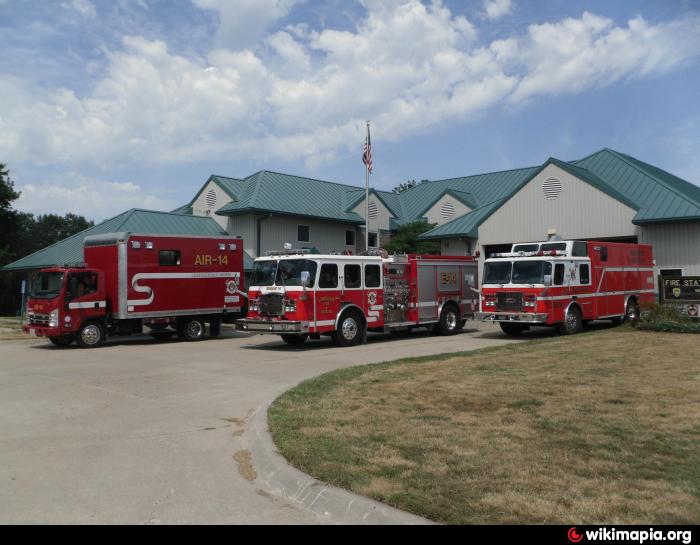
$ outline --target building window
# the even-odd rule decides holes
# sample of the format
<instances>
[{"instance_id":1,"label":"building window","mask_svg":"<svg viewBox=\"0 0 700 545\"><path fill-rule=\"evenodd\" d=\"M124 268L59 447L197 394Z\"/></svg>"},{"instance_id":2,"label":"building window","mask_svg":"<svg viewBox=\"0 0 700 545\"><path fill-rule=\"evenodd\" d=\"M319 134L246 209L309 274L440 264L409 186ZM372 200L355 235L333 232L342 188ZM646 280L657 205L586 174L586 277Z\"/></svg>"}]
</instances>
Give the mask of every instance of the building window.
<instances>
[{"instance_id":1,"label":"building window","mask_svg":"<svg viewBox=\"0 0 700 545\"><path fill-rule=\"evenodd\" d=\"M361 266L353 264L351 265L345 265L344 270L344 286L349 289L361 287Z\"/></svg>"},{"instance_id":2,"label":"building window","mask_svg":"<svg viewBox=\"0 0 700 545\"><path fill-rule=\"evenodd\" d=\"M683 269L681 268L674 268L670 269L661 269L660 271L660 275L663 276L683 276Z\"/></svg>"},{"instance_id":3,"label":"building window","mask_svg":"<svg viewBox=\"0 0 700 545\"><path fill-rule=\"evenodd\" d=\"M381 273L379 265L365 265L365 287L370 288L376 288L380 287L381 283Z\"/></svg>"},{"instance_id":4,"label":"building window","mask_svg":"<svg viewBox=\"0 0 700 545\"><path fill-rule=\"evenodd\" d=\"M370 248L375 247L377 247L378 234L375 232L370 232L368 235L368 245Z\"/></svg>"},{"instance_id":5,"label":"building window","mask_svg":"<svg viewBox=\"0 0 700 545\"><path fill-rule=\"evenodd\" d=\"M353 230L346 230L345 235L345 245L348 246L355 246L355 231Z\"/></svg>"},{"instance_id":6,"label":"building window","mask_svg":"<svg viewBox=\"0 0 700 545\"><path fill-rule=\"evenodd\" d=\"M306 225L298 225L298 230L297 241L300 242L310 242L310 227Z\"/></svg>"},{"instance_id":7,"label":"building window","mask_svg":"<svg viewBox=\"0 0 700 545\"><path fill-rule=\"evenodd\" d=\"M159 250L159 265L164 266L177 266L181 265L181 252L178 250Z\"/></svg>"},{"instance_id":8,"label":"building window","mask_svg":"<svg viewBox=\"0 0 700 545\"><path fill-rule=\"evenodd\" d=\"M319 288L338 288L338 268L337 264L331 264L327 263L322 265L319 277Z\"/></svg>"}]
</instances>

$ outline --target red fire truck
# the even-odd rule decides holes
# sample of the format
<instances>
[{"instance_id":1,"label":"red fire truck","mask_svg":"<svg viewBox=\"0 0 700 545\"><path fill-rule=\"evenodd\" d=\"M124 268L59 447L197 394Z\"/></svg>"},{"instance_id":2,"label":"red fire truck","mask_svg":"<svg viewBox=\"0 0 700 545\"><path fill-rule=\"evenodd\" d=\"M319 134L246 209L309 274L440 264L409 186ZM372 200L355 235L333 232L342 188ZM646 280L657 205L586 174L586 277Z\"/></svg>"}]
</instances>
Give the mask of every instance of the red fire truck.
<instances>
[{"instance_id":1,"label":"red fire truck","mask_svg":"<svg viewBox=\"0 0 700 545\"><path fill-rule=\"evenodd\" d=\"M546 242L513 244L511 252L493 254L485 260L481 294L481 311L478 316L481 320L498 322L506 334L517 335L533 326L555 326L560 333L571 334L580 332L585 324L592 320L607 319L620 323L624 320L638 317L640 303L655 300L652 249L650 245L590 241L554 240Z\"/></svg>"},{"instance_id":2,"label":"red fire truck","mask_svg":"<svg viewBox=\"0 0 700 545\"><path fill-rule=\"evenodd\" d=\"M236 321L238 329L257 333L278 334L289 344L300 345L310 336L331 335L339 346L350 346L364 341L367 331L378 332L429 326L444 335L454 334L461 330L467 317L472 317L478 308L477 263L471 256L403 255L388 256L385 252L375 255L312 255L303 250L286 250L256 259L250 282L248 318Z\"/></svg>"},{"instance_id":3,"label":"red fire truck","mask_svg":"<svg viewBox=\"0 0 700 545\"><path fill-rule=\"evenodd\" d=\"M66 346L75 340L80 347L95 347L104 343L108 335L125 335L142 332L142 325L148 326L154 338L167 338L176 333L185 341L201 340L205 334L205 324L209 323L211 336L218 336L222 321L231 321L242 316L246 297L243 288L243 244L240 238L224 236L214 237L148 235L125 233L111 233L86 237L84 241L84 263L73 266L58 266L42 270L30 278L26 321L23 329L26 333L49 338L54 345Z\"/></svg>"}]
</instances>

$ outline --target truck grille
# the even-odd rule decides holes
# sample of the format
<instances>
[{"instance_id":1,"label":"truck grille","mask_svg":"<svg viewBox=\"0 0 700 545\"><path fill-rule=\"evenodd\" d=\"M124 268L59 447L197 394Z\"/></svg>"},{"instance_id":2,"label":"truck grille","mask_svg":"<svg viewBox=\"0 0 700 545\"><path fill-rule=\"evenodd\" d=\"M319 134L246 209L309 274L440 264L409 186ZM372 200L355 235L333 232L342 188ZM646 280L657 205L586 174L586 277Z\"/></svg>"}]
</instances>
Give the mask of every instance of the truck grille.
<instances>
[{"instance_id":1,"label":"truck grille","mask_svg":"<svg viewBox=\"0 0 700 545\"><path fill-rule=\"evenodd\" d=\"M259 299L259 311L261 315L268 315L281 316L283 313L283 296L280 294L271 294L261 295Z\"/></svg>"},{"instance_id":2,"label":"truck grille","mask_svg":"<svg viewBox=\"0 0 700 545\"><path fill-rule=\"evenodd\" d=\"M523 305L523 298L522 293L516 292L503 292L501 293L497 293L497 310L508 311L515 311L519 312L522 311Z\"/></svg>"},{"instance_id":3,"label":"truck grille","mask_svg":"<svg viewBox=\"0 0 700 545\"><path fill-rule=\"evenodd\" d=\"M49 325L49 315L41 314L32 314L28 316L30 324L35 325Z\"/></svg>"}]
</instances>

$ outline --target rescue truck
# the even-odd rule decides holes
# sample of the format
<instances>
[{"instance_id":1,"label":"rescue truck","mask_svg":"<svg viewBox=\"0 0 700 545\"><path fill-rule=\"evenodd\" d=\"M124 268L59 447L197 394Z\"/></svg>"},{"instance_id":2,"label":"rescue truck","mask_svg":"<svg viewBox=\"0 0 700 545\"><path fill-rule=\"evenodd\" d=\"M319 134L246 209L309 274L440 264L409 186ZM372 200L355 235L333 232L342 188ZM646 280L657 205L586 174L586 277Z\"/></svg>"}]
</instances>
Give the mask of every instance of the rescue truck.
<instances>
[{"instance_id":1,"label":"rescue truck","mask_svg":"<svg viewBox=\"0 0 700 545\"><path fill-rule=\"evenodd\" d=\"M553 326L562 334L576 334L591 320L610 319L617 323L638 318L641 303L655 301L652 249L651 245L592 241L552 240L553 241L513 244L511 252L492 254L485 260L481 293L481 311L477 318L487 321L497 322L506 334L517 335L533 326Z\"/></svg>"},{"instance_id":2,"label":"rescue truck","mask_svg":"<svg viewBox=\"0 0 700 545\"><path fill-rule=\"evenodd\" d=\"M468 317L473 317L478 308L478 285L477 262L472 256L448 256L411 254L389 256L382 249L371 255L313 255L304 250L287 250L271 253L255 260L248 293L249 308L247 318L236 321L239 330L267 334L278 334L287 344L302 345L309 337L318 338L322 335L330 335L340 347L355 345L366 340L366 333L402 330L429 326L445 336L459 333Z\"/></svg>"},{"instance_id":3,"label":"rescue truck","mask_svg":"<svg viewBox=\"0 0 700 545\"><path fill-rule=\"evenodd\" d=\"M185 341L199 341L205 336L205 323L209 324L210 336L218 336L222 321L231 321L244 315L246 295L243 291L243 244L240 238L225 236L214 237L146 235L125 232L89 236L84 239L84 263L53 267L42 270L30 277L26 321L23 328L26 333L47 338L55 345L66 346L76 341L79 346L86 348L102 345L108 336L141 333L145 324L152 336L161 339L176 334Z\"/></svg>"}]
</instances>

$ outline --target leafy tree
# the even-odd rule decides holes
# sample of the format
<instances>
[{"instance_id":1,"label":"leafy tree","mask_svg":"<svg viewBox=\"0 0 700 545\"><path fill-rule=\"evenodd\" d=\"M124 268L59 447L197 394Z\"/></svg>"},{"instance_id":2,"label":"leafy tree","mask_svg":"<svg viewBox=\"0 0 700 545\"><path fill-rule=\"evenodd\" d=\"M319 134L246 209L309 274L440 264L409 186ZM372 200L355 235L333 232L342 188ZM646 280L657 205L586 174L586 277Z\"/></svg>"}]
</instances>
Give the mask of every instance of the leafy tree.
<instances>
[{"instance_id":1,"label":"leafy tree","mask_svg":"<svg viewBox=\"0 0 700 545\"><path fill-rule=\"evenodd\" d=\"M18 231L18 213L11 208L12 202L19 198L20 193L14 190L14 182L10 179L8 171L5 164L0 163L0 267L12 260L16 244Z\"/></svg>"},{"instance_id":2,"label":"leafy tree","mask_svg":"<svg viewBox=\"0 0 700 545\"><path fill-rule=\"evenodd\" d=\"M439 242L433 241L419 241L418 236L427 231L433 228L436 224L430 224L424 221L416 221L402 225L399 227L389 243L385 245L385 249L391 253L409 253L440 254L440 246Z\"/></svg>"},{"instance_id":3,"label":"leafy tree","mask_svg":"<svg viewBox=\"0 0 700 545\"><path fill-rule=\"evenodd\" d=\"M414 179L412 179L400 184L392 189L392 192L398 194L403 192L416 186L420 184L429 181L426 179L422 179L419 183Z\"/></svg>"}]
</instances>

